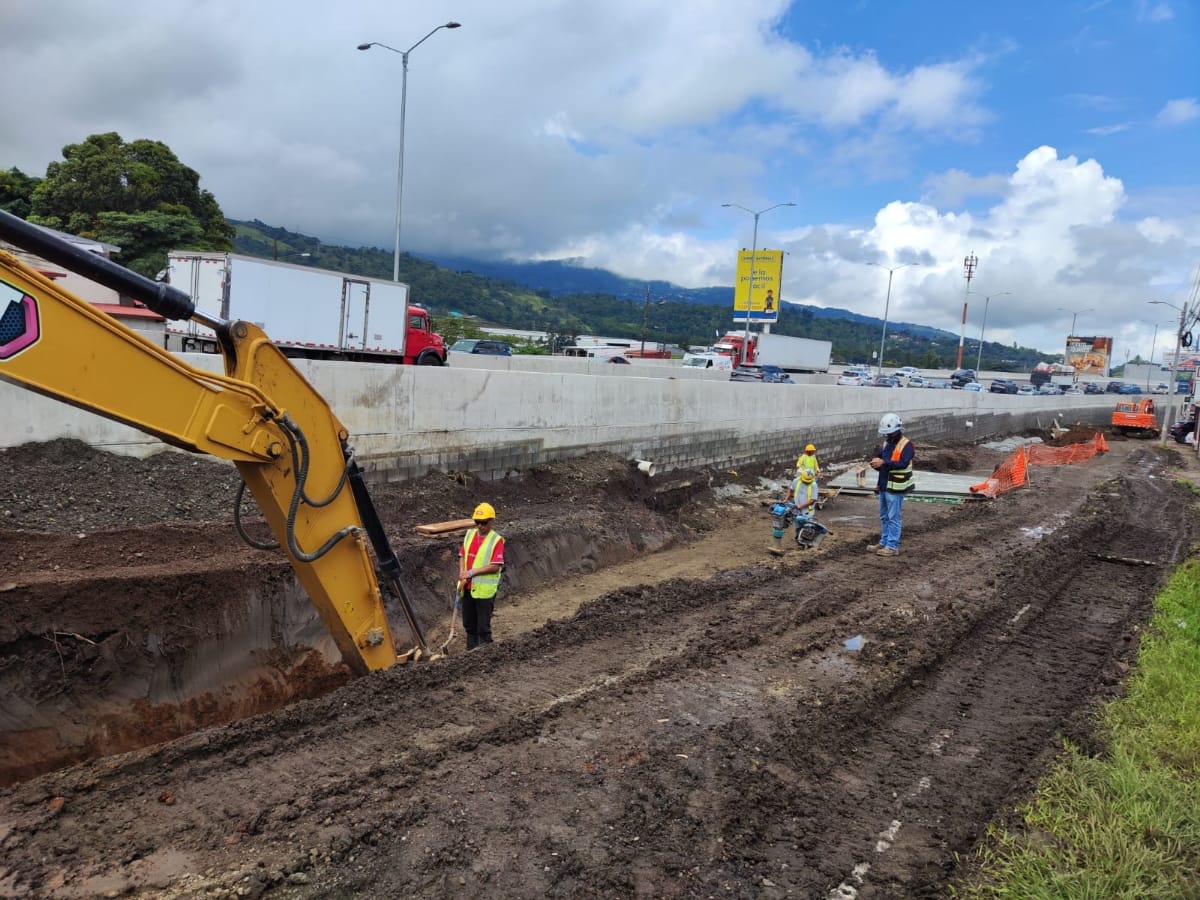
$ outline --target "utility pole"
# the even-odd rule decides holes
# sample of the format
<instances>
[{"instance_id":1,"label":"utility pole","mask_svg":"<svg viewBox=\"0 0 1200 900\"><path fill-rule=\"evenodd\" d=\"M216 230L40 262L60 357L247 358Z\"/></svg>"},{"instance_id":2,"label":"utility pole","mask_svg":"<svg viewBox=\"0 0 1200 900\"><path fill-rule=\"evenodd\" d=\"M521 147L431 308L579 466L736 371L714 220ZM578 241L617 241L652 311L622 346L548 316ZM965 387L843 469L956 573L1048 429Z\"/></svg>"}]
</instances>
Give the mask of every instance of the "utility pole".
<instances>
[{"instance_id":1,"label":"utility pole","mask_svg":"<svg viewBox=\"0 0 1200 900\"><path fill-rule=\"evenodd\" d=\"M967 316L968 302L970 291L970 283L979 261L973 252L964 258L964 271L967 284L964 298L961 329L956 361L956 369L962 369L965 334L965 328Z\"/></svg>"},{"instance_id":2,"label":"utility pole","mask_svg":"<svg viewBox=\"0 0 1200 900\"><path fill-rule=\"evenodd\" d=\"M643 323L641 335L641 357L645 359L645 349L646 335L648 320L648 310L650 299L650 288L647 284L643 313Z\"/></svg>"},{"instance_id":3,"label":"utility pole","mask_svg":"<svg viewBox=\"0 0 1200 900\"><path fill-rule=\"evenodd\" d=\"M1176 400L1178 368L1178 363L1184 334L1189 330L1188 309L1188 304L1186 300L1180 308L1164 301L1148 301L1154 305L1166 305L1179 311L1179 322L1176 334L1176 338L1171 370L1170 392L1160 436L1160 442L1165 444L1169 427L1172 421ZM1200 448L1200 434L1195 438Z\"/></svg>"}]
</instances>

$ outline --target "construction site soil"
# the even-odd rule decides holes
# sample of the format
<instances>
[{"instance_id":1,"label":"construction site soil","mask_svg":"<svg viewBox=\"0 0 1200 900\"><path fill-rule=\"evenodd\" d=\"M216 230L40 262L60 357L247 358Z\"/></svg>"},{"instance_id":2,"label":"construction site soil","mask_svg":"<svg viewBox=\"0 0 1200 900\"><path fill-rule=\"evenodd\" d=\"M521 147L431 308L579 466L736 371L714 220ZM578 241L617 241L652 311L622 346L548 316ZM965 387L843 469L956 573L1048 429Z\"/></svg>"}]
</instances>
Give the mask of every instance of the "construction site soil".
<instances>
[{"instance_id":1,"label":"construction site soil","mask_svg":"<svg viewBox=\"0 0 1200 900\"><path fill-rule=\"evenodd\" d=\"M372 489L432 645L446 641L458 536L417 537L414 525L464 517L480 499L497 506L509 562L495 618L497 642L467 654L458 637L444 657L352 678L322 642L284 560L241 543L231 529L233 469L173 451L141 460L114 457L69 441L0 453L0 875L0 895L50 897L783 897L943 897L986 827L1025 794L1067 736L1090 748L1093 705L1121 688L1157 588L1200 539L1196 497L1181 478L1200 479L1195 459L1150 441L1112 440L1110 452L1084 463L1032 470L1032 485L987 502L906 502L902 555L883 559L863 549L879 537L875 498L836 496L820 515L832 532L819 549L769 556L770 522L765 510L789 467L672 472L649 479L625 461L597 454L489 483L445 473ZM988 475L1005 453L968 446L919 449L917 469ZM399 644L411 639L390 607Z\"/></svg>"}]
</instances>

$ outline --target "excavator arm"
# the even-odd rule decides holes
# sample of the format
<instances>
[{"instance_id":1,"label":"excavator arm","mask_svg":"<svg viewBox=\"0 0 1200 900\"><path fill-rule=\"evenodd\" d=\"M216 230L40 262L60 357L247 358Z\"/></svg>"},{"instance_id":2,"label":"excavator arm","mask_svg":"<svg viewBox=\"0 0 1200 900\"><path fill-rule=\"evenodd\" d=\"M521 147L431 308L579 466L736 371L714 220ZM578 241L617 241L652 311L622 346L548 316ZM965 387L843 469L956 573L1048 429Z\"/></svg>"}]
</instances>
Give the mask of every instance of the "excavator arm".
<instances>
[{"instance_id":1,"label":"excavator arm","mask_svg":"<svg viewBox=\"0 0 1200 900\"><path fill-rule=\"evenodd\" d=\"M139 429L177 447L234 461L275 537L351 669L360 674L394 664L398 657L385 613L380 579L397 595L418 648L427 648L393 554L348 442L348 432L323 399L261 330L248 322L229 322L200 313L187 293L136 274L0 210L0 238L131 297L170 319L195 319L216 331L225 364L224 376L197 369L67 291L13 255L0 251L0 378ZM378 572L368 549L369 542L378 561Z\"/></svg>"}]
</instances>

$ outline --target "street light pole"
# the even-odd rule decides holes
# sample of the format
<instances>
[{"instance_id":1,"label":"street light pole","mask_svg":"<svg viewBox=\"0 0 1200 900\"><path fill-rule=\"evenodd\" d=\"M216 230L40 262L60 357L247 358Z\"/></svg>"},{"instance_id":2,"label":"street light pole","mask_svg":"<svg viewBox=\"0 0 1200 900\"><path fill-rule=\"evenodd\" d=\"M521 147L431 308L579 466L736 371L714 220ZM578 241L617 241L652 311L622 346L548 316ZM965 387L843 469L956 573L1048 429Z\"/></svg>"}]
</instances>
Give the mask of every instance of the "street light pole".
<instances>
[{"instance_id":1,"label":"street light pole","mask_svg":"<svg viewBox=\"0 0 1200 900\"><path fill-rule=\"evenodd\" d=\"M738 204L728 203L721 204L725 208L738 208L752 215L754 219L750 274L747 292L747 297L745 315L745 330L742 349L742 365L749 364L750 319L756 262L758 222L761 215L780 207L793 207L797 205L793 202L783 202L759 211L755 211Z\"/></svg>"},{"instance_id":2,"label":"street light pole","mask_svg":"<svg viewBox=\"0 0 1200 900\"><path fill-rule=\"evenodd\" d=\"M987 314L991 296L1011 295L1010 291L1003 291L985 297L985 309L982 323L977 356L976 377L979 378L981 367L981 358Z\"/></svg>"},{"instance_id":3,"label":"street light pole","mask_svg":"<svg viewBox=\"0 0 1200 900\"><path fill-rule=\"evenodd\" d=\"M1152 323L1154 327L1151 349L1147 374L1146 385L1147 391L1149 391L1150 385L1150 374L1153 369L1153 357L1156 350L1157 337L1157 333L1160 323ZM1172 324L1170 323L1162 323L1163 324Z\"/></svg>"},{"instance_id":4,"label":"street light pole","mask_svg":"<svg viewBox=\"0 0 1200 900\"><path fill-rule=\"evenodd\" d=\"M400 50L380 42L369 42L358 45L357 50L365 51L377 46L399 54L402 58L402 81L400 119L400 132L396 188L396 203L394 231L393 274L393 282L399 282L399 274L401 217L404 163L406 113L406 92L409 54L418 46L441 29L456 29L462 26L459 22L450 21L434 28L418 41L406 50Z\"/></svg>"},{"instance_id":5,"label":"street light pole","mask_svg":"<svg viewBox=\"0 0 1200 900\"><path fill-rule=\"evenodd\" d=\"M885 300L885 311L883 322L877 370L877 375L882 375L883 361L887 327L890 305L890 295L894 272L906 267L919 265L919 263L910 263L890 268L878 263L871 262L866 264L888 270L889 275Z\"/></svg>"},{"instance_id":6,"label":"street light pole","mask_svg":"<svg viewBox=\"0 0 1200 900\"><path fill-rule=\"evenodd\" d=\"M1091 308L1074 311L1065 308L1059 307L1058 311L1068 312L1072 312L1072 323L1068 338L1077 336L1075 333L1075 325L1077 316L1082 313L1095 311Z\"/></svg>"}]
</instances>

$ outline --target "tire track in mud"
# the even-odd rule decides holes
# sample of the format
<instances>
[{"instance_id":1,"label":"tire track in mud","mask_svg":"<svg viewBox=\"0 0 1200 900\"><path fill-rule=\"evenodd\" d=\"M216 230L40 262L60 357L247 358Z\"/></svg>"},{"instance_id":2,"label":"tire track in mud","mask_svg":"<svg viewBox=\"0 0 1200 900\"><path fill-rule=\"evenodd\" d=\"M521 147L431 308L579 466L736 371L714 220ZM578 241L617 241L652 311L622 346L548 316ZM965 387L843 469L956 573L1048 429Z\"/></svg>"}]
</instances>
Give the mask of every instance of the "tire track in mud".
<instances>
[{"instance_id":1,"label":"tire track in mud","mask_svg":"<svg viewBox=\"0 0 1200 900\"><path fill-rule=\"evenodd\" d=\"M110 883L182 895L250 879L284 897L360 892L512 896L784 896L931 896L941 894L953 862L1010 796L1029 782L1060 732L1103 684L1146 611L1162 570L1097 562L1093 551L1173 563L1196 536L1189 495L1159 478L1155 458L1134 453L1138 473L1086 492L1097 471L1055 469L1044 496L1030 492L940 515L906 533L902 558L881 560L848 543L781 569L761 567L617 592L524 638L431 667L377 673L325 697L259 719L39 779L0 797L0 843L9 862L0 890L63 895ZM1058 522L1057 530L1039 539L1019 532L1025 522ZM849 654L840 642L864 634L863 650ZM1128 466L1111 459L1097 469L1113 474Z\"/></svg>"}]
</instances>

